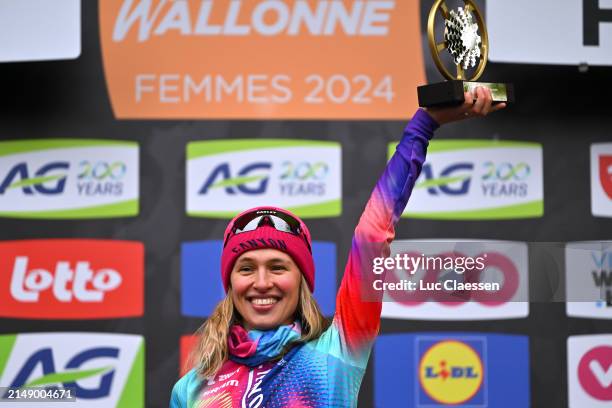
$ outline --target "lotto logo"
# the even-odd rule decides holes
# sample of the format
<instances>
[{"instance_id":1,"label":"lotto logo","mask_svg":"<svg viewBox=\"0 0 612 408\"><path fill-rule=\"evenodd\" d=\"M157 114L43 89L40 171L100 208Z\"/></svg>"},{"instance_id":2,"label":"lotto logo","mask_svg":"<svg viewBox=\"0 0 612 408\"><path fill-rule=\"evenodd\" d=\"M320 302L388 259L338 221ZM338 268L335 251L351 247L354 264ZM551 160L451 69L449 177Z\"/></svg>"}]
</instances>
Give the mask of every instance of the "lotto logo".
<instances>
[{"instance_id":1,"label":"lotto logo","mask_svg":"<svg viewBox=\"0 0 612 408\"><path fill-rule=\"evenodd\" d=\"M88 262L77 262L75 268L71 270L69 262L60 261L56 264L55 275L44 269L36 269L27 271L28 257L16 257L10 288L12 297L23 302L35 302L39 300L40 292L51 288L54 296L59 302L70 302L74 298L82 302L102 302L104 298L104 293L115 289L121 284L122 278L118 272L112 269L102 269L95 272L91 270ZM86 289L89 282L95 290Z\"/></svg>"},{"instance_id":2,"label":"lotto logo","mask_svg":"<svg viewBox=\"0 0 612 408\"><path fill-rule=\"evenodd\" d=\"M6 306L1 309L0 316L22 318L100 318L141 316L143 312L144 249L141 243L133 242L87 240L33 240L33 241L0 242L0 298Z\"/></svg>"}]
</instances>

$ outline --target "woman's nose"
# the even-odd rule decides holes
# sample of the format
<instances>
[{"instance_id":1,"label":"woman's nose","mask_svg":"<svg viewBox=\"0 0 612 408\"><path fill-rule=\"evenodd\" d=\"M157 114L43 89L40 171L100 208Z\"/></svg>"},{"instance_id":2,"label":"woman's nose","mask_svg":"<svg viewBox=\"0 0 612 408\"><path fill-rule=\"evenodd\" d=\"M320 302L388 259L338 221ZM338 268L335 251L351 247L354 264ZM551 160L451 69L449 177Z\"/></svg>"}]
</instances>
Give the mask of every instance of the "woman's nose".
<instances>
[{"instance_id":1,"label":"woman's nose","mask_svg":"<svg viewBox=\"0 0 612 408\"><path fill-rule=\"evenodd\" d=\"M254 288L261 290L266 290L273 286L272 281L270 275L266 269L267 268L259 268L256 273L255 278L254 285L253 283Z\"/></svg>"}]
</instances>

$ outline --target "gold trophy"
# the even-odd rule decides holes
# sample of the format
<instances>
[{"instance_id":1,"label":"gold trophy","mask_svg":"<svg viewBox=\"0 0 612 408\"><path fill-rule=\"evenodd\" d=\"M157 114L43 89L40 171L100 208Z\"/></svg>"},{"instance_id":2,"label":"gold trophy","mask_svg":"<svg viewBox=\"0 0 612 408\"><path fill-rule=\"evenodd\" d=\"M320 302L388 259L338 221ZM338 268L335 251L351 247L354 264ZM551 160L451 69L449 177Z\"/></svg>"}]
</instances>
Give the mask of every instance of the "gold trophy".
<instances>
[{"instance_id":1,"label":"gold trophy","mask_svg":"<svg viewBox=\"0 0 612 408\"><path fill-rule=\"evenodd\" d=\"M472 92L477 86L490 88L494 103L504 102L509 103L514 101L514 90L512 84L504 83L497 83L475 82L483 73L487 62L489 45L486 27L482 14L473 0L463 0L464 7L460 7L456 10L450 10L443 0L436 0L431 8L428 19L427 30L429 46L434 61L439 71L448 81L417 87L419 105L423 107L433 107L455 105L461 105L464 101L464 92ZM438 43L435 36L436 15L441 15L444 19L444 39ZM444 50L448 51L456 67L456 75L452 74L442 60L441 54ZM472 72L471 76L465 72Z\"/></svg>"}]
</instances>

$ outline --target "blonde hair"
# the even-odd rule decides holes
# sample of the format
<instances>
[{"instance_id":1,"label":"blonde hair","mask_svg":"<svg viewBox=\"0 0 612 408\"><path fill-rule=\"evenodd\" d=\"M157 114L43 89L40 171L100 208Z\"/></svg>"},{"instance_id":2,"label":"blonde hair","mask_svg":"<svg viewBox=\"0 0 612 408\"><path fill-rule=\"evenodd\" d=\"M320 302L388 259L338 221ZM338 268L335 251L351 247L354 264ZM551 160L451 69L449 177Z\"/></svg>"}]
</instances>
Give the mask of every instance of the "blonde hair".
<instances>
[{"instance_id":1,"label":"blonde hair","mask_svg":"<svg viewBox=\"0 0 612 408\"><path fill-rule=\"evenodd\" d=\"M187 363L190 367L197 367L198 374L205 378L213 378L229 356L227 341L231 325L240 322L240 317L235 309L232 299L231 286L226 296L222 301L218 303L210 317L205 322L196 332L197 344L191 353ZM296 319L300 321L302 328L301 337L296 341L287 345L279 357L280 358L297 344L306 342L319 338L328 327L330 322L324 318L317 303L309 289L304 277L301 277L299 302L295 311Z\"/></svg>"}]
</instances>

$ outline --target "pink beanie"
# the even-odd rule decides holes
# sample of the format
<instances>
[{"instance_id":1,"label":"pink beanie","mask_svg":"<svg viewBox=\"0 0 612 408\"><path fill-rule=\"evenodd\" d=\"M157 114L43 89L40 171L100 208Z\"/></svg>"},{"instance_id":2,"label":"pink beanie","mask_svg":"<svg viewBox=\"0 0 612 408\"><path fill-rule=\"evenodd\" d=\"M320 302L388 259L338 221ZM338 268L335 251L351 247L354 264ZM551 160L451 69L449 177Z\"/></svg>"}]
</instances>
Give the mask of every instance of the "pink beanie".
<instances>
[{"instance_id":1,"label":"pink beanie","mask_svg":"<svg viewBox=\"0 0 612 408\"><path fill-rule=\"evenodd\" d=\"M223 283L226 293L229 287L230 275L236 261L243 253L253 250L271 248L287 253L293 260L299 268L305 279L311 292L314 292L315 272L313 257L307 246L312 247L310 233L306 226L297 216L286 210L273 207L258 207L246 211L236 216L229 224L223 237L227 240L228 234L233 234L232 229L234 222L244 214L260 210L275 210L289 215L300 222L300 227L308 241L307 245L303 237L291 233L280 231L269 225L263 225L251 231L231 235L222 251L221 260L221 271Z\"/></svg>"}]
</instances>

